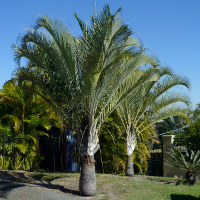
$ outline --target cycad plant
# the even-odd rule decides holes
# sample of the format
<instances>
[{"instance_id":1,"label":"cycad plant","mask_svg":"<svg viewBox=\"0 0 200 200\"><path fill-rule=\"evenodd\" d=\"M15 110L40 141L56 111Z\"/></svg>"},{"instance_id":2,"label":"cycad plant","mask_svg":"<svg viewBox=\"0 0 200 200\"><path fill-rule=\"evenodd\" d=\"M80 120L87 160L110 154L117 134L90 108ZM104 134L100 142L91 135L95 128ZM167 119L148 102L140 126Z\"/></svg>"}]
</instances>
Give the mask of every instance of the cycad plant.
<instances>
[{"instance_id":1,"label":"cycad plant","mask_svg":"<svg viewBox=\"0 0 200 200\"><path fill-rule=\"evenodd\" d=\"M188 117L186 113L188 108L179 104L183 103L189 106L189 99L187 95L178 92L173 90L174 86L180 85L184 87L189 87L189 83L187 79L175 75L167 68L163 68L160 72L158 79L154 82L148 82L137 88L136 92L132 93L129 97L125 99L117 109L117 110L125 128L127 136L127 155L126 176L133 176L133 168L132 155L135 148L137 144L137 141L142 140L147 136L146 131L156 123L166 118L173 116L180 116L186 118ZM153 136L150 138L156 138L156 135L154 131L149 131L149 136ZM138 71L137 77L133 80L135 80L140 77L141 71Z\"/></svg>"},{"instance_id":2,"label":"cycad plant","mask_svg":"<svg viewBox=\"0 0 200 200\"><path fill-rule=\"evenodd\" d=\"M172 158L169 165L182 169L186 171L185 175L186 183L191 184L189 185L194 185L196 182L196 178L197 170L199 170L200 168L200 153L199 149L195 154L191 149L191 151L187 151L181 152L179 149L175 148L172 150L171 150L170 154Z\"/></svg>"},{"instance_id":3,"label":"cycad plant","mask_svg":"<svg viewBox=\"0 0 200 200\"><path fill-rule=\"evenodd\" d=\"M114 15L110 13L110 8L106 5L100 13L91 17L91 24L82 22L75 14L83 34L77 38L72 35L60 22L52 20L47 17L40 17L31 31L22 36L19 45L14 46L15 52L15 58L18 63L22 57L28 59L28 67L20 69L19 74L20 79L30 80L41 87L42 93L39 94L49 101L55 102L62 113L64 118L70 122L78 131L80 148L81 164L80 191L82 195L90 196L96 194L96 185L95 164L94 155L99 147L99 131L102 124L112 111L133 91L145 82L156 80L158 69L153 67L149 70L145 71L137 82L133 82L134 72L143 65L152 66L158 65L155 59L145 54L137 40L131 37L133 32L129 29L127 25L123 24L118 10Z\"/></svg>"}]
</instances>

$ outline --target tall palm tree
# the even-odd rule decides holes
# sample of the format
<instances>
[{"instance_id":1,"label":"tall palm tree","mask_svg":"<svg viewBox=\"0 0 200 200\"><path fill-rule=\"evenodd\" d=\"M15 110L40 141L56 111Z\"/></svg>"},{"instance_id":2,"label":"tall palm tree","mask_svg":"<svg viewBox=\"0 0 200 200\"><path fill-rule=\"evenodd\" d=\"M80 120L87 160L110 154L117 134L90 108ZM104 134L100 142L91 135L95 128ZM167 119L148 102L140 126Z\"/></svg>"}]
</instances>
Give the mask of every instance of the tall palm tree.
<instances>
[{"instance_id":1,"label":"tall palm tree","mask_svg":"<svg viewBox=\"0 0 200 200\"><path fill-rule=\"evenodd\" d=\"M96 185L95 164L94 155L99 147L99 131L102 124L109 115L130 93L146 82L152 81L156 81L160 68L152 67L144 72L136 82L133 81L134 74L137 69L145 65L150 66L158 65L155 59L145 54L141 46L136 39L131 38L132 32L127 25L122 24L119 13L120 9L113 15L110 12L109 6L106 5L100 13L92 17L90 25L80 20L76 14L75 14L83 34L78 38L73 37L65 27L57 21L53 21L47 17L40 17L37 21L32 31L28 32L22 37L19 45L14 46L15 52L15 58L18 63L22 57L28 59L28 67L20 69L19 78L30 80L39 85L43 89L40 95L49 101L56 102L66 121L70 118L73 122L73 126L78 130L80 147L81 162L80 193L86 196L90 196L96 194Z\"/></svg>"},{"instance_id":2,"label":"tall palm tree","mask_svg":"<svg viewBox=\"0 0 200 200\"><path fill-rule=\"evenodd\" d=\"M173 89L176 86L180 85L187 88L189 87L189 83L187 79L177 76L171 73L169 69L163 68L156 82L150 82L146 83L138 88L137 91L124 100L121 104L117 109L119 115L123 123L127 136L127 155L126 176L133 176L133 166L132 155L135 148L138 140L143 139L146 135L145 131L156 123L166 118L173 116L180 116L184 118L188 118L187 112L188 108L179 104L183 103L189 106L189 99L187 95L178 92ZM138 74L136 79L140 77L141 72L139 69ZM153 134L154 130L148 133Z\"/></svg>"}]
</instances>

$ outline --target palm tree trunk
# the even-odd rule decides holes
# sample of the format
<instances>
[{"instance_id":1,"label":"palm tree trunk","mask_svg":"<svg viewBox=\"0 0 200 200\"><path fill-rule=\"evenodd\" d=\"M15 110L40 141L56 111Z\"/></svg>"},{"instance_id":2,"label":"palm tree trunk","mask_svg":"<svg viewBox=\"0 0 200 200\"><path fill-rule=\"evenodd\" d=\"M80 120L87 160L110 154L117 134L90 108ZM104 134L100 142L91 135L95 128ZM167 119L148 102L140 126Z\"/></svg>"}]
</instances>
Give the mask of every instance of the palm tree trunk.
<instances>
[{"instance_id":1,"label":"palm tree trunk","mask_svg":"<svg viewBox=\"0 0 200 200\"><path fill-rule=\"evenodd\" d=\"M94 196L96 193L96 179L95 166L95 162L94 157L89 157L89 156L81 162L81 167L80 180L79 184L80 194L83 196Z\"/></svg>"},{"instance_id":2,"label":"palm tree trunk","mask_svg":"<svg viewBox=\"0 0 200 200\"><path fill-rule=\"evenodd\" d=\"M137 143L135 129L134 130L133 125L131 125L130 130L131 131L127 132L127 155L126 170L126 175L129 176L133 176L134 173L133 168L133 160L132 155Z\"/></svg>"},{"instance_id":3,"label":"palm tree trunk","mask_svg":"<svg viewBox=\"0 0 200 200\"><path fill-rule=\"evenodd\" d=\"M133 176L134 172L133 171L133 162L132 155L129 156L127 155L126 169L126 176Z\"/></svg>"},{"instance_id":4,"label":"palm tree trunk","mask_svg":"<svg viewBox=\"0 0 200 200\"><path fill-rule=\"evenodd\" d=\"M96 181L95 164L94 155L96 151L95 150L91 150L90 152L89 138L92 133L90 131L89 126L89 122L87 117L86 116L83 120L82 125L82 130L83 135L82 139L80 152L81 166L80 176L79 185L80 194L83 196L94 196L96 193Z\"/></svg>"}]
</instances>

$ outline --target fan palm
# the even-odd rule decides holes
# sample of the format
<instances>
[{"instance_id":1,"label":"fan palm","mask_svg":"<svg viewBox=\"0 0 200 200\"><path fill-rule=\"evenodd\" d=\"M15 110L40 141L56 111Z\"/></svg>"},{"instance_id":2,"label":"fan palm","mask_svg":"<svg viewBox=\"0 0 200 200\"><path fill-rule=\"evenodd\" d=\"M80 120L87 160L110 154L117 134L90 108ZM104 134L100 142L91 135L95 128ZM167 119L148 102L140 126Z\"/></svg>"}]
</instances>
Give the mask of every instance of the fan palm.
<instances>
[{"instance_id":1,"label":"fan palm","mask_svg":"<svg viewBox=\"0 0 200 200\"><path fill-rule=\"evenodd\" d=\"M145 135L148 128L152 126L156 123L166 118L173 116L180 116L186 118L188 117L186 113L187 109L186 107L182 107L181 102L189 106L189 99L186 94L179 93L173 90L174 86L181 85L188 88L189 87L189 83L187 79L172 74L168 68L164 68L160 71L160 75L156 82L149 82L139 87L136 92L131 95L123 101L117 110L125 128L127 136L127 156L126 175L131 176L133 175L133 169L132 154L136 146L138 140L142 140ZM154 137L156 136L154 131L148 132ZM140 75L141 71L138 71L137 79Z\"/></svg>"},{"instance_id":2,"label":"fan palm","mask_svg":"<svg viewBox=\"0 0 200 200\"><path fill-rule=\"evenodd\" d=\"M19 78L23 80L30 80L41 87L42 91L40 95L44 97L47 101L56 102L65 119L73 122L73 127L77 128L79 136L81 163L80 190L82 195L90 196L96 194L96 180L94 160L94 155L99 147L99 131L102 124L109 115L130 93L146 82L153 81L157 79L159 68L153 67L143 73L137 81L133 81L135 71L142 66L147 65L153 66L157 65L155 59L145 54L141 46L136 39L131 39L132 32L127 25L122 24L119 13L119 9L113 16L108 6L105 6L102 12L92 17L90 25L80 20L76 14L75 15L78 21L82 31L82 35L78 38L73 37L65 27L57 21L53 21L47 17L42 17L38 19L34 28L22 37L19 46L14 46L15 52L15 58L19 63L22 56L28 60L28 67L19 69Z\"/></svg>"}]
</instances>

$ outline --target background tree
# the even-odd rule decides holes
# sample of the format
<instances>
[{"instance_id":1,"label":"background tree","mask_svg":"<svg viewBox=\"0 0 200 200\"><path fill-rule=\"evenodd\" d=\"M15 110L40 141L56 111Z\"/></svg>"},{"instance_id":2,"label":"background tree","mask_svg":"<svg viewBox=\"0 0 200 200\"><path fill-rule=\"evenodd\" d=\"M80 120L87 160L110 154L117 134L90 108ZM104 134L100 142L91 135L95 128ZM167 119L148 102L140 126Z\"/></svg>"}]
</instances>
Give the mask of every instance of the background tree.
<instances>
[{"instance_id":1,"label":"background tree","mask_svg":"<svg viewBox=\"0 0 200 200\"><path fill-rule=\"evenodd\" d=\"M200 118L200 104L197 104L197 105L194 111L193 112L193 120L199 120Z\"/></svg>"},{"instance_id":2,"label":"background tree","mask_svg":"<svg viewBox=\"0 0 200 200\"><path fill-rule=\"evenodd\" d=\"M197 120L193 122L189 127L185 128L186 129L176 135L175 138L178 142L180 140L182 144L182 145L186 146L188 150L193 150L194 152L198 152L196 151L200 150L200 120Z\"/></svg>"},{"instance_id":3,"label":"background tree","mask_svg":"<svg viewBox=\"0 0 200 200\"><path fill-rule=\"evenodd\" d=\"M198 103L197 106L194 111L190 111L189 113L191 116L190 123L183 129L177 133L175 133L175 139L176 141L181 143L182 145L186 146L188 150L193 150L194 152L198 152L196 151L200 150L200 120L199 116L200 110L200 106Z\"/></svg>"}]
</instances>

